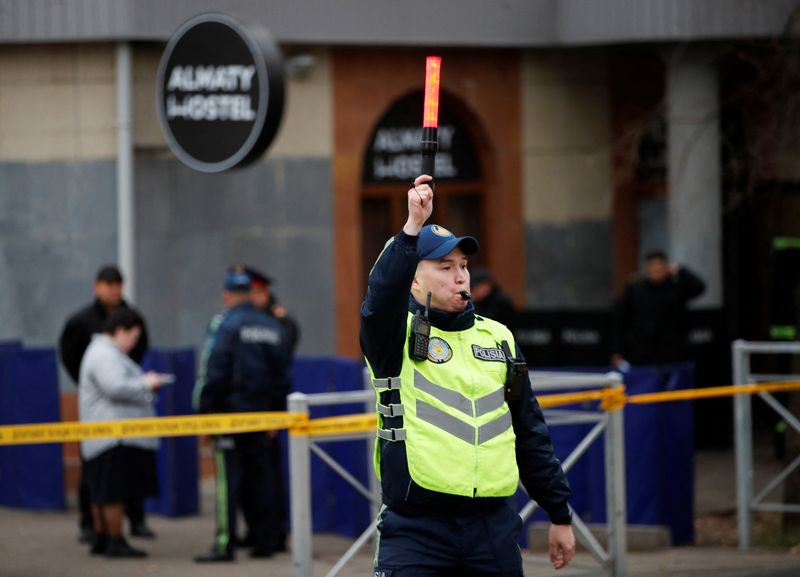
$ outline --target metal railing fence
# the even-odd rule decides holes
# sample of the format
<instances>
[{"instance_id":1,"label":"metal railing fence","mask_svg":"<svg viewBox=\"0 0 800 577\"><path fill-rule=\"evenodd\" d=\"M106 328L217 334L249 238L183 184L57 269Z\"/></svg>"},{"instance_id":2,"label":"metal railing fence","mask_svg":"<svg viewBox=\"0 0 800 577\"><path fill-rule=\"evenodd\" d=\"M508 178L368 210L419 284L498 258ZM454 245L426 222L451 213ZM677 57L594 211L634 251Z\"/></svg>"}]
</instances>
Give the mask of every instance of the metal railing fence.
<instances>
[{"instance_id":1,"label":"metal railing fence","mask_svg":"<svg viewBox=\"0 0 800 577\"><path fill-rule=\"evenodd\" d=\"M753 438L752 405L751 394L734 396L734 409L736 472L737 518L740 550L747 550L751 547L753 512L759 511L800 512L800 504L765 502L766 497L782 484L791 473L800 466L800 455L796 458L771 480L754 497ZM782 380L800 380L800 375L772 374L756 374L751 372L751 355L800 354L800 342L757 342L738 340L732 344L733 377L737 386ZM791 427L800 434L800 420L769 392L761 391L757 395L782 418Z\"/></svg>"},{"instance_id":2,"label":"metal railing fence","mask_svg":"<svg viewBox=\"0 0 800 577\"><path fill-rule=\"evenodd\" d=\"M584 411L549 409L544 412L550 427L581 423L596 423L562 463L564 470L569 471L599 437L604 436L605 456L607 528L608 547L604 549L580 518L573 510L573 528L577 538L587 549L607 574L613 577L625 577L627 573L627 559L625 487L624 420L623 410L603 411ZM374 473L370 474L369 486L365 486L333 459L318 443L326 441L364 439L367 445L368 471L372 470L372 452L375 435L374 431L352 433L346 432L313 437L295 432L290 434L289 453L292 485L291 504L293 577L312 577L312 538L310 458L313 452L373 505L372 522L328 572L326 577L334 577L373 536L377 525L377 511L380 503L379 488ZM621 376L616 372L603 375L571 373L531 372L537 395L558 390L622 386ZM369 413L374 412L374 391L370 390L309 395L296 392L288 397L289 412L308 415L312 406L363 403ZM527 520L538 506L531 500L520 512L523 521ZM597 566L570 566L574 569L596 572ZM525 556L525 562L532 562L531 556Z\"/></svg>"}]
</instances>

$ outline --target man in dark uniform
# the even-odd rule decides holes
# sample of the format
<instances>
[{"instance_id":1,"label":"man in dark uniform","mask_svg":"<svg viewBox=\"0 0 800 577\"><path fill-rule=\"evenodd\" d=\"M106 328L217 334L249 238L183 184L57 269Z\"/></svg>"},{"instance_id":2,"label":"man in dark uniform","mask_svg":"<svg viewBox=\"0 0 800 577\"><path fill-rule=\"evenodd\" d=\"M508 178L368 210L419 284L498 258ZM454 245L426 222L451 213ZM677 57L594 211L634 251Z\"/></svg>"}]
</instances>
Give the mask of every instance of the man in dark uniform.
<instances>
[{"instance_id":1,"label":"man in dark uniform","mask_svg":"<svg viewBox=\"0 0 800 577\"><path fill-rule=\"evenodd\" d=\"M250 278L239 266L226 275L223 294L226 310L216 321L208 342L206 363L196 393L198 411L202 413L274 411L288 392L290 357L283 330L276 320L255 308L250 302ZM199 562L233 561L235 557L237 508L241 497L248 503L250 528L253 541L252 557L270 557L277 537L271 533L275 531L277 511L270 504L269 496L275 489L269 445L269 436L262 432L215 436L215 458L217 489L216 538L210 552L194 559Z\"/></svg>"},{"instance_id":2,"label":"man in dark uniform","mask_svg":"<svg viewBox=\"0 0 800 577\"><path fill-rule=\"evenodd\" d=\"M568 505L569 484L554 452L541 409L531 391L527 368L510 331L501 323L475 315L467 290L470 284L466 258L478 250L478 242L471 237L457 237L440 225L424 225L433 209L433 190L426 184L431 177L419 176L407 194L408 218L404 227L385 247L371 272L366 297L361 309L361 343L377 394L378 425L375 461L382 488L383 506L380 513L374 575L417 577L488 575L522 577L522 562L517 540L522 521L506 500L515 493L520 477L529 495L548 513L552 522L549 535L551 564L558 570L570 561L575 545Z\"/></svg>"},{"instance_id":3,"label":"man in dark uniform","mask_svg":"<svg viewBox=\"0 0 800 577\"><path fill-rule=\"evenodd\" d=\"M249 266L245 266L244 270L251 280L250 301L256 308L265 312L278 321L284 330L286 340L293 358L296 352L300 336L300 331L298 323L278 301L272 289L272 279L261 271ZM278 524L271 532L275 540L272 544L273 552L283 552L287 550L286 541L288 527L287 522L286 501L283 478L283 461L279 436L277 431L270 431L268 435L268 445L274 478L273 483L274 490L270 495L270 506L279 513L273 518ZM247 501L243 499L242 506L243 512L249 528L250 505ZM254 545L252 536L249 531L241 543L250 546ZM272 410L286 411L285 397L280 405Z\"/></svg>"},{"instance_id":4,"label":"man in dark uniform","mask_svg":"<svg viewBox=\"0 0 800 577\"><path fill-rule=\"evenodd\" d=\"M115 265L105 265L96 274L94 285L95 300L68 318L59 339L59 352L63 365L77 387L79 380L80 364L93 335L103 332L107 318L118 308L130 308L123 298L123 276ZM81 476L79 487L80 530L79 541L90 544L93 537L91 503L86 484ZM144 503L140 500L125 502L126 515L129 519L131 535L139 537L154 538L155 534L145 523ZM141 336L135 347L129 353L130 358L140 365L148 346L148 337L146 327L143 319Z\"/></svg>"},{"instance_id":5,"label":"man in dark uniform","mask_svg":"<svg viewBox=\"0 0 800 577\"><path fill-rule=\"evenodd\" d=\"M293 356L296 352L300 337L300 329L297 322L279 302L272 288L272 278L252 267L245 266L244 270L251 280L251 302L257 309L262 310L279 322L284 330L288 344Z\"/></svg>"},{"instance_id":6,"label":"man in dark uniform","mask_svg":"<svg viewBox=\"0 0 800 577\"><path fill-rule=\"evenodd\" d=\"M701 295L705 289L705 284L700 278L686 267L670 264L665 253L661 251L653 251L645 256L645 276L630 283L616 305L616 349L611 363L617 367L625 361L635 364L655 364L676 362L687 360L688 350L687 341L688 323L686 307L689 301Z\"/></svg>"}]
</instances>

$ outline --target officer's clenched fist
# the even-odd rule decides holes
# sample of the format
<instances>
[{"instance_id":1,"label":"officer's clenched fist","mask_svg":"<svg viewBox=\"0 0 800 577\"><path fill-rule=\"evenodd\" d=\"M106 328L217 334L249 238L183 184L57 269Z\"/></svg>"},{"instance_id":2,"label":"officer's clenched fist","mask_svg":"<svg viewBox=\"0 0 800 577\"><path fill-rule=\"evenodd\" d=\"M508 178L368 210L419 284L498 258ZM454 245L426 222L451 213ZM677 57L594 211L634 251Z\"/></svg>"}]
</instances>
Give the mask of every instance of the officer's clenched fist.
<instances>
[{"instance_id":1,"label":"officer's clenched fist","mask_svg":"<svg viewBox=\"0 0 800 577\"><path fill-rule=\"evenodd\" d=\"M403 230L406 234L413 236L417 236L420 230L431 215L433 208L433 191L427 183L432 180L432 177L427 175L420 175L415 180L412 187L408 191L407 195L408 199L408 218Z\"/></svg>"}]
</instances>

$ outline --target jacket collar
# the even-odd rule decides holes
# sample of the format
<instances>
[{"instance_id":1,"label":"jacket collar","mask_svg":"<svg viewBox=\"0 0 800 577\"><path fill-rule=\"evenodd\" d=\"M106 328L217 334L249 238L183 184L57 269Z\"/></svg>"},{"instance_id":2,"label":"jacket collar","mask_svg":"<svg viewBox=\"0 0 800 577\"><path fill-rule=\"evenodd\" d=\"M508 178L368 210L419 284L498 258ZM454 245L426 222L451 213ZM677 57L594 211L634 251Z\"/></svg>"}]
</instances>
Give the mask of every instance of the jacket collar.
<instances>
[{"instance_id":1,"label":"jacket collar","mask_svg":"<svg viewBox=\"0 0 800 577\"><path fill-rule=\"evenodd\" d=\"M100 318L104 319L108 316L108 312L97 297L95 297L93 302L93 306L95 311L100 317ZM129 308L129 306L125 300L122 300L118 308Z\"/></svg>"}]
</instances>

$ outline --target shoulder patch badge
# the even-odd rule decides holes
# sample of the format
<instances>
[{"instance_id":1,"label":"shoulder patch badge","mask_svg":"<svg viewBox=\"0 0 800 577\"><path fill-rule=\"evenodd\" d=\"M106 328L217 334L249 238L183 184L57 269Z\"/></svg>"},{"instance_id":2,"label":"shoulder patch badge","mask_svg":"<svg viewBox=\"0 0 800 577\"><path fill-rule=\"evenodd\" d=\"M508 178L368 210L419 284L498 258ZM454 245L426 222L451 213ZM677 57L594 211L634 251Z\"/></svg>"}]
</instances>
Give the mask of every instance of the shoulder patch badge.
<instances>
[{"instance_id":1,"label":"shoulder patch badge","mask_svg":"<svg viewBox=\"0 0 800 577\"><path fill-rule=\"evenodd\" d=\"M451 347L446 341L438 337L434 337L429 340L428 351L428 360L435 363L440 364L445 363L451 359L453 354Z\"/></svg>"},{"instance_id":2,"label":"shoulder patch badge","mask_svg":"<svg viewBox=\"0 0 800 577\"><path fill-rule=\"evenodd\" d=\"M473 355L480 360L487 361L506 362L506 357L503 351L498 348L486 348L473 344L472 347Z\"/></svg>"}]
</instances>

